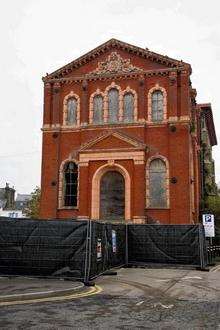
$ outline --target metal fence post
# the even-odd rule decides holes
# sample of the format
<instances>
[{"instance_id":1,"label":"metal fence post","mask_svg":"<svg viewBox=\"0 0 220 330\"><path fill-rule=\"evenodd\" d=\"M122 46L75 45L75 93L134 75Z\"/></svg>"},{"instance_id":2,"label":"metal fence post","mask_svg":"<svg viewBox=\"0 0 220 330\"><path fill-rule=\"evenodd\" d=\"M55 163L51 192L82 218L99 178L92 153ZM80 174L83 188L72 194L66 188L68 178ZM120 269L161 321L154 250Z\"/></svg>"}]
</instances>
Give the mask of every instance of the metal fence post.
<instances>
[{"instance_id":1,"label":"metal fence post","mask_svg":"<svg viewBox=\"0 0 220 330\"><path fill-rule=\"evenodd\" d=\"M128 266L128 224L125 224L126 228L126 235L125 250L125 265Z\"/></svg>"}]
</instances>

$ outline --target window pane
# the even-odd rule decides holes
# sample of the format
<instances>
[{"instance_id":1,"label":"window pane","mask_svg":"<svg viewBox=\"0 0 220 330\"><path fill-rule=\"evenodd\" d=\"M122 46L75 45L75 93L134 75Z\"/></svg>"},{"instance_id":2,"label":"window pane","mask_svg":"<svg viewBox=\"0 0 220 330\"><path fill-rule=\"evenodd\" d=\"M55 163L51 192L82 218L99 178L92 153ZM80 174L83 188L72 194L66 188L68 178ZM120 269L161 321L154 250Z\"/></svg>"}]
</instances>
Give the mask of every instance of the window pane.
<instances>
[{"instance_id":1,"label":"window pane","mask_svg":"<svg viewBox=\"0 0 220 330\"><path fill-rule=\"evenodd\" d=\"M68 100L67 107L67 125L76 125L77 123L77 100L74 98L72 98Z\"/></svg>"},{"instance_id":2,"label":"window pane","mask_svg":"<svg viewBox=\"0 0 220 330\"><path fill-rule=\"evenodd\" d=\"M65 191L64 198L64 205L67 206L77 206L77 199L78 179L78 168L76 164L72 162L70 162L66 164L64 176L64 180L65 188L64 193Z\"/></svg>"},{"instance_id":3,"label":"window pane","mask_svg":"<svg viewBox=\"0 0 220 330\"><path fill-rule=\"evenodd\" d=\"M124 96L123 102L124 110L124 116L123 118L125 122L132 122L134 118L134 97L132 93L126 93Z\"/></svg>"},{"instance_id":4,"label":"window pane","mask_svg":"<svg viewBox=\"0 0 220 330\"><path fill-rule=\"evenodd\" d=\"M119 103L119 94L118 90L114 88L115 89L110 89L109 93L108 94L108 112L109 110L108 118L109 122L114 123L118 121Z\"/></svg>"},{"instance_id":5,"label":"window pane","mask_svg":"<svg viewBox=\"0 0 220 330\"><path fill-rule=\"evenodd\" d=\"M99 124L103 122L103 97L100 95L98 95L94 97L93 102L93 123Z\"/></svg>"},{"instance_id":6,"label":"window pane","mask_svg":"<svg viewBox=\"0 0 220 330\"><path fill-rule=\"evenodd\" d=\"M150 207L159 207L164 208L162 207L167 207L167 201L166 180L166 167L165 163L161 160L160 159L156 159L151 162L150 166L149 181L150 203Z\"/></svg>"},{"instance_id":7,"label":"window pane","mask_svg":"<svg viewBox=\"0 0 220 330\"><path fill-rule=\"evenodd\" d=\"M154 91L152 95L152 121L162 121L163 119L163 93L160 91Z\"/></svg>"}]
</instances>

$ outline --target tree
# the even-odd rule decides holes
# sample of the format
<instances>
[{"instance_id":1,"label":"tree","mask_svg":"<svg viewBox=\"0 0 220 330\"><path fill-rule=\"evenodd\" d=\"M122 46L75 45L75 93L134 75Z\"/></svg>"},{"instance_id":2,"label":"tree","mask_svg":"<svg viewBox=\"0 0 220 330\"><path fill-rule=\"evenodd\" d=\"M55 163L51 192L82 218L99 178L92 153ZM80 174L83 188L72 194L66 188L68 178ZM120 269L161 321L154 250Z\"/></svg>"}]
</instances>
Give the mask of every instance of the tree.
<instances>
[{"instance_id":1,"label":"tree","mask_svg":"<svg viewBox=\"0 0 220 330\"><path fill-rule=\"evenodd\" d=\"M220 197L219 195L216 195L212 196L207 196L206 201L206 206L208 210L209 210L215 215L216 223L217 226L220 227Z\"/></svg>"},{"instance_id":2,"label":"tree","mask_svg":"<svg viewBox=\"0 0 220 330\"><path fill-rule=\"evenodd\" d=\"M40 199L41 192L40 188L36 186L35 190L31 193L32 198L28 201L27 206L25 210L25 215L26 213L27 217L34 219L38 219L39 217Z\"/></svg>"}]
</instances>

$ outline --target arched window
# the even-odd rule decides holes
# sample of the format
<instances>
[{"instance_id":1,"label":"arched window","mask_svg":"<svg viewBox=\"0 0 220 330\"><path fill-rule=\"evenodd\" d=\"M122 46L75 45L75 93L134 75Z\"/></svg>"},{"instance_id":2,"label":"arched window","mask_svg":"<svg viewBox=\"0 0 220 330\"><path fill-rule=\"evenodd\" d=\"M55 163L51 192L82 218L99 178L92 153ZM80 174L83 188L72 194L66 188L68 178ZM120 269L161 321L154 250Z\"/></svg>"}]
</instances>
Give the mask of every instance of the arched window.
<instances>
[{"instance_id":1,"label":"arched window","mask_svg":"<svg viewBox=\"0 0 220 330\"><path fill-rule=\"evenodd\" d=\"M99 124L103 122L103 97L100 95L96 95L93 99L93 123L95 124Z\"/></svg>"},{"instance_id":2,"label":"arched window","mask_svg":"<svg viewBox=\"0 0 220 330\"><path fill-rule=\"evenodd\" d=\"M67 111L66 124L69 125L76 125L77 123L77 101L76 99L72 97L73 98L69 98L67 102Z\"/></svg>"},{"instance_id":3,"label":"arched window","mask_svg":"<svg viewBox=\"0 0 220 330\"><path fill-rule=\"evenodd\" d=\"M78 182L78 165L73 162L67 162L64 168L64 206L73 206L73 207L77 206L77 202Z\"/></svg>"},{"instance_id":4,"label":"arched window","mask_svg":"<svg viewBox=\"0 0 220 330\"><path fill-rule=\"evenodd\" d=\"M123 98L123 120L126 122L132 122L134 119L134 95L131 93L126 93Z\"/></svg>"},{"instance_id":5,"label":"arched window","mask_svg":"<svg viewBox=\"0 0 220 330\"><path fill-rule=\"evenodd\" d=\"M119 112L119 91L115 88L111 88L108 93L108 120L110 123L114 123L118 122Z\"/></svg>"},{"instance_id":6,"label":"arched window","mask_svg":"<svg viewBox=\"0 0 220 330\"><path fill-rule=\"evenodd\" d=\"M159 159L155 159L150 162L149 173L149 207L156 208L166 208L167 206L167 199L166 172L167 174L166 164L162 160L158 158Z\"/></svg>"},{"instance_id":7,"label":"arched window","mask_svg":"<svg viewBox=\"0 0 220 330\"><path fill-rule=\"evenodd\" d=\"M164 118L163 107L164 100L162 91L158 90L157 90L152 93L152 97L151 102L152 102L151 106L152 112L152 121L154 122L158 122L163 121Z\"/></svg>"}]
</instances>

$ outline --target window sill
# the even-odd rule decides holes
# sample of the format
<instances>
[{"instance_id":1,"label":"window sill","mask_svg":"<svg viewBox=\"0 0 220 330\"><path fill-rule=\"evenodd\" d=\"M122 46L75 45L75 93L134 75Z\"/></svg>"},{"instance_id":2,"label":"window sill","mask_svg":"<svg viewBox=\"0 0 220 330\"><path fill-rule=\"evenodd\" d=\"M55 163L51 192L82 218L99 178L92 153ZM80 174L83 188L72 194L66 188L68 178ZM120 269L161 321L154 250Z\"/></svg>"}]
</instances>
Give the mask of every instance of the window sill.
<instances>
[{"instance_id":1,"label":"window sill","mask_svg":"<svg viewBox=\"0 0 220 330\"><path fill-rule=\"evenodd\" d=\"M150 209L151 210L170 210L170 207L145 207L146 210Z\"/></svg>"},{"instance_id":2,"label":"window sill","mask_svg":"<svg viewBox=\"0 0 220 330\"><path fill-rule=\"evenodd\" d=\"M58 210L78 210L79 209L78 206L61 206L63 207L59 207Z\"/></svg>"}]
</instances>

